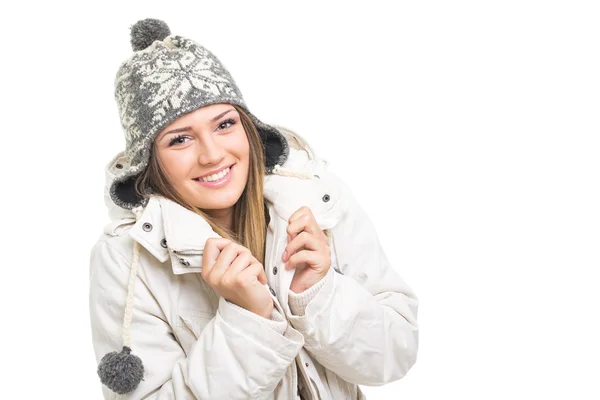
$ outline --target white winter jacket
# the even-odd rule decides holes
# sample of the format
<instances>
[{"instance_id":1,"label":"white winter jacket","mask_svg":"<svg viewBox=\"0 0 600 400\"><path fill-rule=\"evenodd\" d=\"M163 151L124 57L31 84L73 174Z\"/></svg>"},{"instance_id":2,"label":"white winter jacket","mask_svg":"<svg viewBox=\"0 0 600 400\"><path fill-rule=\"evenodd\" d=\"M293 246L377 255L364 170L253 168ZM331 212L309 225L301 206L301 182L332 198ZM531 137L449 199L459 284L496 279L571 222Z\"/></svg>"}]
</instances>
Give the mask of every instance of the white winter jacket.
<instances>
[{"instance_id":1,"label":"white winter jacket","mask_svg":"<svg viewBox=\"0 0 600 400\"><path fill-rule=\"evenodd\" d=\"M279 174L265 175L264 191L269 213L264 266L275 305L271 320L258 316L219 297L201 278L202 252L207 238L218 236L203 218L165 198L154 196L140 213L116 207L107 193L123 153L117 154L106 167L105 199L111 220L91 252L89 301L94 351L98 362L108 352L121 350L125 304L135 241L139 252L137 271L133 285L133 314L129 330L132 352L142 360L145 370L143 379L134 392L119 396L102 385L105 399L296 399L299 392L307 399L364 399L358 385L381 385L402 378L416 361L418 345L417 297L391 266L379 242L375 228L346 185L328 169L326 161L315 158L311 149L299 136L278 126L290 145L290 153ZM287 243L286 231L290 215L303 205L309 206L319 226L328 234L333 265L322 281L300 294L291 293L289 288L295 270L285 270L281 255Z\"/></svg>"}]
</instances>

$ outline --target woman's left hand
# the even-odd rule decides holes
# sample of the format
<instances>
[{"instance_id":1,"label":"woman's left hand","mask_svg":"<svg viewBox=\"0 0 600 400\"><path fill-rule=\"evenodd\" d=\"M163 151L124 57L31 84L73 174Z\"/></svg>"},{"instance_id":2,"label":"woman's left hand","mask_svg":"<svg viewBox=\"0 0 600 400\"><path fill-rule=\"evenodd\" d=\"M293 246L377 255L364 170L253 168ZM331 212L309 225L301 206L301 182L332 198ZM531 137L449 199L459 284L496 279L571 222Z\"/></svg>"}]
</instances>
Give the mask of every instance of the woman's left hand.
<instances>
[{"instance_id":1,"label":"woman's left hand","mask_svg":"<svg viewBox=\"0 0 600 400\"><path fill-rule=\"evenodd\" d=\"M328 238L318 225L309 207L303 206L296 211L290 216L287 230L288 236L288 243L282 256L282 260L287 262L285 269L296 268L295 274L291 284L290 289L295 293L299 293L307 289L322 279L328 271L331 265L331 256Z\"/></svg>"}]
</instances>

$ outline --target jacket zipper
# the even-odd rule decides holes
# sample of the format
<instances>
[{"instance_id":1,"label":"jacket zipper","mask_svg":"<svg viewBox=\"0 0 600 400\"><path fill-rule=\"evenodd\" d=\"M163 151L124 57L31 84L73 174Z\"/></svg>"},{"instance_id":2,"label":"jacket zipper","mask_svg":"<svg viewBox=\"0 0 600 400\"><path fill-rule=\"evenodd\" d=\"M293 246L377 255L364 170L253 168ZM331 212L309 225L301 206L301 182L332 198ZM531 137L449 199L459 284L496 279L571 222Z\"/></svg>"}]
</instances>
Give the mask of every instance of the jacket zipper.
<instances>
[{"instance_id":1,"label":"jacket zipper","mask_svg":"<svg viewBox=\"0 0 600 400\"><path fill-rule=\"evenodd\" d=\"M190 256L201 255L203 254L203 250L197 251L190 250L188 251L182 251L172 250L173 252L174 253L178 255L185 255Z\"/></svg>"}]
</instances>

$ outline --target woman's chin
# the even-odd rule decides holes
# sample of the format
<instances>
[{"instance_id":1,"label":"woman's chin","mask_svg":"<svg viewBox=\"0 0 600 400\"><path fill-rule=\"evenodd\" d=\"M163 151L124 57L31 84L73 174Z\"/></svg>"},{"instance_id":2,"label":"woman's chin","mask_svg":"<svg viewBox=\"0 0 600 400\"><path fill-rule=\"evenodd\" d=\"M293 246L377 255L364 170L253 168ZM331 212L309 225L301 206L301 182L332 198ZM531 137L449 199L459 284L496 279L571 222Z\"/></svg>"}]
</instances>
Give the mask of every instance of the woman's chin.
<instances>
[{"instance_id":1,"label":"woman's chin","mask_svg":"<svg viewBox=\"0 0 600 400\"><path fill-rule=\"evenodd\" d=\"M205 193L200 194L196 193L193 195L191 203L197 207L204 210L213 210L230 208L236 204L240 197L242 193L235 193L232 191L216 193L209 195ZM206 199L210 195L210 200Z\"/></svg>"}]
</instances>

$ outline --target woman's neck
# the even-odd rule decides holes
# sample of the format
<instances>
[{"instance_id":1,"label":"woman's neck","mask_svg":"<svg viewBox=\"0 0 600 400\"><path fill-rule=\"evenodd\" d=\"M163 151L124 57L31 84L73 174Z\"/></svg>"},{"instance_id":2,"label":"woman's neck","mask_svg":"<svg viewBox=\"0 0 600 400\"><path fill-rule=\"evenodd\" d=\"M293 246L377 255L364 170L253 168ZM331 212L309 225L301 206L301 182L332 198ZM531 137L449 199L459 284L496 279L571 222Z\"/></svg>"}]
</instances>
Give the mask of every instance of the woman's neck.
<instances>
[{"instance_id":1,"label":"woman's neck","mask_svg":"<svg viewBox=\"0 0 600 400\"><path fill-rule=\"evenodd\" d=\"M204 212L212 218L219 226L224 228L230 231L233 231L234 213L234 206L226 209L212 210L204 210Z\"/></svg>"}]
</instances>

